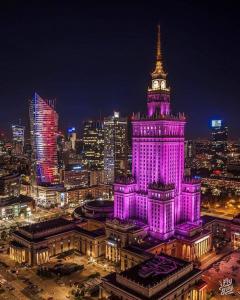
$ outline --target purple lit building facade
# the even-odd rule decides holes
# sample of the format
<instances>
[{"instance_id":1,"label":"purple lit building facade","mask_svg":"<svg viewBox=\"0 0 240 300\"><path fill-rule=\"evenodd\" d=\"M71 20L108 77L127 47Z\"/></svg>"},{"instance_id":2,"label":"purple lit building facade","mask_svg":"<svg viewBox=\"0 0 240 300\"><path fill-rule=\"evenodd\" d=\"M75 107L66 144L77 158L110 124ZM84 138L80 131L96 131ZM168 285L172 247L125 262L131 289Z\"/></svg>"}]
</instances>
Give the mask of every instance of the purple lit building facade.
<instances>
[{"instance_id":1,"label":"purple lit building facade","mask_svg":"<svg viewBox=\"0 0 240 300\"><path fill-rule=\"evenodd\" d=\"M170 105L170 90L166 78L166 72L164 71L160 44L160 29L158 26L157 58L155 69L152 74L152 81L151 86L148 90L147 101L147 114L143 115L139 113L132 116L132 178L121 178L114 184L114 214L115 218L123 221L134 219L142 222L148 225L149 234L153 237L165 240L189 228L199 228L200 222L200 184L198 181L184 178L184 140L186 120L184 114L172 115Z\"/></svg>"}]
</instances>

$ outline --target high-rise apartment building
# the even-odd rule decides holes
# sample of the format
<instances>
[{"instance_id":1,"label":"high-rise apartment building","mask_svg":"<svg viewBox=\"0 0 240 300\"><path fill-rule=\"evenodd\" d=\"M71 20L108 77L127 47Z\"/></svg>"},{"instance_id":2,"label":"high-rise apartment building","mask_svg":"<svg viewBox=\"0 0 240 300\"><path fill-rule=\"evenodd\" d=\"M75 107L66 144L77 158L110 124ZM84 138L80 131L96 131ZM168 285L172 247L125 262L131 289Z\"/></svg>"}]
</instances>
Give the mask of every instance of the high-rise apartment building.
<instances>
[{"instance_id":1,"label":"high-rise apartment building","mask_svg":"<svg viewBox=\"0 0 240 300\"><path fill-rule=\"evenodd\" d=\"M20 125L12 125L12 135L13 147L16 154L21 154L23 153L24 143L24 139L25 127Z\"/></svg>"},{"instance_id":2,"label":"high-rise apartment building","mask_svg":"<svg viewBox=\"0 0 240 300\"><path fill-rule=\"evenodd\" d=\"M103 156L104 142L104 138L103 123L100 121L98 121L89 120L84 122L83 127L83 161L85 166L90 169L103 169Z\"/></svg>"},{"instance_id":3,"label":"high-rise apartment building","mask_svg":"<svg viewBox=\"0 0 240 300\"><path fill-rule=\"evenodd\" d=\"M68 141L70 142L71 150L75 151L76 149L76 140L77 138L76 131L75 127L70 127L72 128L68 128Z\"/></svg>"},{"instance_id":4,"label":"high-rise apartment building","mask_svg":"<svg viewBox=\"0 0 240 300\"><path fill-rule=\"evenodd\" d=\"M223 124L222 120L212 120L212 129L211 133L212 139L213 151L222 153L226 151L227 149L228 131L228 127L223 125Z\"/></svg>"},{"instance_id":5,"label":"high-rise apartment building","mask_svg":"<svg viewBox=\"0 0 240 300\"><path fill-rule=\"evenodd\" d=\"M36 92L29 103L30 125L31 140L33 152L34 171L35 179L37 184L41 184L45 183L52 184L56 183L58 180L58 170L57 147L58 117L58 115L55 109L55 100L49 100L41 98Z\"/></svg>"},{"instance_id":6,"label":"high-rise apartment building","mask_svg":"<svg viewBox=\"0 0 240 300\"><path fill-rule=\"evenodd\" d=\"M119 112L114 112L113 116L104 119L104 163L105 179L105 183L112 184L118 176L126 174L127 170L127 152L128 148L127 125L127 119L120 117Z\"/></svg>"}]
</instances>

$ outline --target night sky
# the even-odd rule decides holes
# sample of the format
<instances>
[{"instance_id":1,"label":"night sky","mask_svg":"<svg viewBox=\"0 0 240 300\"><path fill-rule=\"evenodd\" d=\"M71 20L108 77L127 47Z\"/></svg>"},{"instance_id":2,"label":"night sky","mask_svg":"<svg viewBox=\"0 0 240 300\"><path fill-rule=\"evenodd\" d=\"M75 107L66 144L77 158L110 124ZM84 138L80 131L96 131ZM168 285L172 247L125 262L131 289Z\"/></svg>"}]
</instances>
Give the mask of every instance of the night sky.
<instances>
[{"instance_id":1,"label":"night sky","mask_svg":"<svg viewBox=\"0 0 240 300\"><path fill-rule=\"evenodd\" d=\"M0 4L0 98L1 102L0 115L0 130L9 131L10 125L18 122L20 117L25 125L28 119L28 100L36 90L43 98L57 98L57 109L60 119L59 126L63 129L69 126L80 127L84 119L110 115L113 110L118 110L124 115L146 110L146 95L147 87L150 82L150 73L154 67L156 40L156 26L159 21L161 26L162 46L165 67L172 90L172 108L174 112L183 111L188 115L187 138L208 137L211 118L222 118L229 127L231 137L239 137L240 85L240 27L239 8L235 1L131 1L131 5L123 1L9 1Z\"/></svg>"}]
</instances>

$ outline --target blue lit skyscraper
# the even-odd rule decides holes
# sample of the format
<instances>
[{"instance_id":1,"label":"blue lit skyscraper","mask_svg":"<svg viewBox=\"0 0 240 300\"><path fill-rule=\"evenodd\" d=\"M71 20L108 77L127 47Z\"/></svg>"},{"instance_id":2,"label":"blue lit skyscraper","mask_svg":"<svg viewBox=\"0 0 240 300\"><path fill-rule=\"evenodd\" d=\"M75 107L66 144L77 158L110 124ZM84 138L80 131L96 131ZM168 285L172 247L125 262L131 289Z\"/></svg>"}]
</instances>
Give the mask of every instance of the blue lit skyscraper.
<instances>
[{"instance_id":1,"label":"blue lit skyscraper","mask_svg":"<svg viewBox=\"0 0 240 300\"><path fill-rule=\"evenodd\" d=\"M24 137L25 127L20 125L12 125L12 138L13 144L15 151L16 154L21 154L23 153L24 143Z\"/></svg>"}]
</instances>

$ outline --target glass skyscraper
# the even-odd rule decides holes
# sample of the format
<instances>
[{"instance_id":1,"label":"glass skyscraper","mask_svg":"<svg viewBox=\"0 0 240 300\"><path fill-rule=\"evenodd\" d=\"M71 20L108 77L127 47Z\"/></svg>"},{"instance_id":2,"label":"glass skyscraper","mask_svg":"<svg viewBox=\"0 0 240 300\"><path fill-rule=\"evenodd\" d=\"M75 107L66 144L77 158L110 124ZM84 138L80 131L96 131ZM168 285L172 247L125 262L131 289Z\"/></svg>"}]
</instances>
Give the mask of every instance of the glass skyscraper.
<instances>
[{"instance_id":1,"label":"glass skyscraper","mask_svg":"<svg viewBox=\"0 0 240 300\"><path fill-rule=\"evenodd\" d=\"M122 175L126 175L127 171L127 151L128 147L127 138L127 118L120 118L119 112L114 112L114 115L104 119L104 163L105 179L105 183L110 184L114 182L115 178Z\"/></svg>"},{"instance_id":2,"label":"glass skyscraper","mask_svg":"<svg viewBox=\"0 0 240 300\"><path fill-rule=\"evenodd\" d=\"M37 184L53 184L58 182L57 157L57 144L58 120L58 115L55 109L55 100L49 100L41 98L36 92L29 103L30 125L31 141L33 153L34 171L35 179Z\"/></svg>"}]
</instances>

